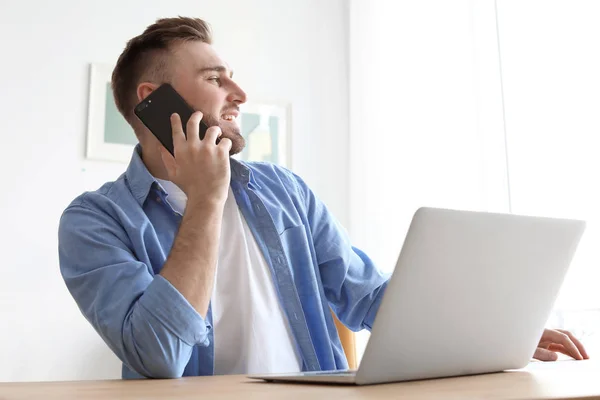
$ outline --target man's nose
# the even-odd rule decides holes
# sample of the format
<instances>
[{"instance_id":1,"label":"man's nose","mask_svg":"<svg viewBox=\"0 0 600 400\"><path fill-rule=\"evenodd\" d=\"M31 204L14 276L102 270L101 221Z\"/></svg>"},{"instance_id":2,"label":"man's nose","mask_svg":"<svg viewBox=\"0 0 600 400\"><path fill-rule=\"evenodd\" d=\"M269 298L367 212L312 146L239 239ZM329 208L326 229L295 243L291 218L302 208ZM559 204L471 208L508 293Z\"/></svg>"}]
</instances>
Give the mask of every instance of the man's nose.
<instances>
[{"instance_id":1,"label":"man's nose","mask_svg":"<svg viewBox=\"0 0 600 400\"><path fill-rule=\"evenodd\" d=\"M232 86L228 97L227 100L231 102L235 102L237 104L242 104L246 102L247 96L246 98L246 93L242 90L240 86L233 82L231 82Z\"/></svg>"}]
</instances>

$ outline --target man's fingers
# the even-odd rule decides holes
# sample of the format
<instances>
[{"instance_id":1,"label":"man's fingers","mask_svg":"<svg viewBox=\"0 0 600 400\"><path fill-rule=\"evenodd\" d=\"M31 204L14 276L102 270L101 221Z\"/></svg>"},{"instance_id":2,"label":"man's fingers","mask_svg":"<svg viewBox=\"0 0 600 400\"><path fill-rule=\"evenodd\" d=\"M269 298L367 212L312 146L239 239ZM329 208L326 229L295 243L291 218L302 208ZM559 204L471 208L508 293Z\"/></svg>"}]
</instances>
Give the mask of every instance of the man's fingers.
<instances>
[{"instance_id":1,"label":"man's fingers","mask_svg":"<svg viewBox=\"0 0 600 400\"><path fill-rule=\"evenodd\" d=\"M176 153L176 150L185 146L186 138L181 124L181 120L180 116L176 113L172 114L170 119L171 123L172 135L173 139L174 153Z\"/></svg>"},{"instance_id":2,"label":"man's fingers","mask_svg":"<svg viewBox=\"0 0 600 400\"><path fill-rule=\"evenodd\" d=\"M562 332L554 330L546 330L544 334L544 339L547 340L549 339L553 344L559 344L564 346L566 350L568 355L577 360L582 360L583 358L579 350L568 335Z\"/></svg>"},{"instance_id":3,"label":"man's fingers","mask_svg":"<svg viewBox=\"0 0 600 400\"><path fill-rule=\"evenodd\" d=\"M580 352L583 358L585 359L589 359L589 356L582 343L570 332L565 330L559 329L557 329L557 331L567 335L575 345Z\"/></svg>"},{"instance_id":4,"label":"man's fingers","mask_svg":"<svg viewBox=\"0 0 600 400\"><path fill-rule=\"evenodd\" d=\"M569 355L568 351L567 350L563 345L557 344L550 344L547 349L554 352L565 354L565 355Z\"/></svg>"},{"instance_id":5,"label":"man's fingers","mask_svg":"<svg viewBox=\"0 0 600 400\"><path fill-rule=\"evenodd\" d=\"M221 129L217 126L213 126L209 128L208 128L205 135L204 139L201 141L206 142L212 144L216 144L217 138L219 138L222 134L222 133Z\"/></svg>"},{"instance_id":6,"label":"man's fingers","mask_svg":"<svg viewBox=\"0 0 600 400\"><path fill-rule=\"evenodd\" d=\"M187 141L191 144L197 145L200 141L199 134L199 126L203 116L202 112L196 110L191 116L187 123L186 129L187 135Z\"/></svg>"},{"instance_id":7,"label":"man's fingers","mask_svg":"<svg viewBox=\"0 0 600 400\"><path fill-rule=\"evenodd\" d=\"M542 361L555 361L558 359L558 355L554 352L546 349L540 348L538 347L535 352L533 358Z\"/></svg>"},{"instance_id":8,"label":"man's fingers","mask_svg":"<svg viewBox=\"0 0 600 400\"><path fill-rule=\"evenodd\" d=\"M228 155L232 147L232 141L228 138L222 138L219 143L218 146L218 147L223 149Z\"/></svg>"}]
</instances>

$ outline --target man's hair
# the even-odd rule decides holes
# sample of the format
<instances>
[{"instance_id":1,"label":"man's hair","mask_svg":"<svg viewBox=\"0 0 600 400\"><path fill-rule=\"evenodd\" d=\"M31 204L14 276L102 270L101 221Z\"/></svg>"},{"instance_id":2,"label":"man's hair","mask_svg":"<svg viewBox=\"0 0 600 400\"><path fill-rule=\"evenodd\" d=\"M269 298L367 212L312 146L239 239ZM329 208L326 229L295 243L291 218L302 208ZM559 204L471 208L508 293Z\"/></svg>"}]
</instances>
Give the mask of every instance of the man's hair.
<instances>
[{"instance_id":1,"label":"man's hair","mask_svg":"<svg viewBox=\"0 0 600 400\"><path fill-rule=\"evenodd\" d=\"M140 35L128 41L115 66L112 75L111 85L117 109L130 123L133 115L133 109L138 102L136 92L139 83L146 81L161 83L169 80L170 68L169 57L173 44L190 41L201 41L212 45L212 35L210 27L206 22L198 18L177 17L175 18L161 18L151 25Z\"/></svg>"}]
</instances>

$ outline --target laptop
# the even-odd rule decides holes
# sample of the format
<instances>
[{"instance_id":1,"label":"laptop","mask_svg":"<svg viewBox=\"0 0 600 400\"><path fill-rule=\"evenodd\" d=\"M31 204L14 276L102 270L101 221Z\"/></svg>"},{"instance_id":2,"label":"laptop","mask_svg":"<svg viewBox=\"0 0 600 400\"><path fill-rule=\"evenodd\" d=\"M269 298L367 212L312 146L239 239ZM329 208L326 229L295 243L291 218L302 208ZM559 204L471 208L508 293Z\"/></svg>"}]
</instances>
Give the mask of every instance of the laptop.
<instances>
[{"instance_id":1,"label":"laptop","mask_svg":"<svg viewBox=\"0 0 600 400\"><path fill-rule=\"evenodd\" d=\"M359 368L354 371L321 371L284 374L257 374L248 377L269 381L331 383L361 385L489 373L523 368L530 362L548 320L563 281L585 228L585 221L430 208L420 208L414 215L394 270L379 309Z\"/></svg>"}]
</instances>

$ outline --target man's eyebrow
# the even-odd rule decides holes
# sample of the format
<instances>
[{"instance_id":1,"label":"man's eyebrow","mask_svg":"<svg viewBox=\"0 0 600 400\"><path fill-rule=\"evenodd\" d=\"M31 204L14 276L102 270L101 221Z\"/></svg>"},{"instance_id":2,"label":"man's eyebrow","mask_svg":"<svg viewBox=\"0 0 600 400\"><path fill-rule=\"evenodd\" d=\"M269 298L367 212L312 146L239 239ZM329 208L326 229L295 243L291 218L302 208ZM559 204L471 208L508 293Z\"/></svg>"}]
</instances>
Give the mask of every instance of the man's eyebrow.
<instances>
[{"instance_id":1,"label":"man's eyebrow","mask_svg":"<svg viewBox=\"0 0 600 400\"><path fill-rule=\"evenodd\" d=\"M214 66L210 66L202 68L198 70L198 73L203 73L211 71L218 72L226 72L228 71L231 78L233 75L233 71L229 71L228 69L227 67L220 65L216 65Z\"/></svg>"}]
</instances>

